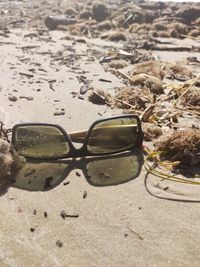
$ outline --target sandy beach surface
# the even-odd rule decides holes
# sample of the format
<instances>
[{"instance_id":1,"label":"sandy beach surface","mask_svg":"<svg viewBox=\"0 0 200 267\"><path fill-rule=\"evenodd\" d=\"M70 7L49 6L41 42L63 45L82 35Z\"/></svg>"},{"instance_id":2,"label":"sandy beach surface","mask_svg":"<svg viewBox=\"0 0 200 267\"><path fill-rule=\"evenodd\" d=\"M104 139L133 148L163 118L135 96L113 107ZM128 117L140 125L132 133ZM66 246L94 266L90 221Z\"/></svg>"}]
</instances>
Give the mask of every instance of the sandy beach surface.
<instances>
[{"instance_id":1,"label":"sandy beach surface","mask_svg":"<svg viewBox=\"0 0 200 267\"><path fill-rule=\"evenodd\" d=\"M131 153L127 152L116 156L81 159L67 159L61 162L41 162L27 161L19 172L12 177L15 181L0 189L0 267L77 267L81 266L116 267L124 266L179 267L189 266L198 267L200 260L200 222L200 191L198 186L180 184L160 179L146 174L143 164L143 154L136 149ZM20 122L45 122L59 124L68 132L86 129L97 119L122 114L122 110L104 105L96 105L88 101L87 96L79 96L80 85L78 77L85 76L95 88L102 88L113 95L116 87L122 86L123 81L110 72L106 71L99 62L100 55L110 48L123 49L122 43L75 36L70 39L68 33L61 31L48 31L43 24L45 16L50 14L55 5L54 1L38 1L1 1L2 23L20 23L15 27L10 27L8 34L3 28L0 32L0 119L9 128ZM168 53L160 51L154 54L165 60L173 58L173 52ZM188 52L177 52L175 57L179 58L192 54ZM64 210L69 216L64 219L62 215ZM65 64L58 58L63 56L64 51ZM15 22L22 19L25 15L25 22ZM186 39L182 42L196 42ZM195 56L199 58L199 53L195 51ZM102 78L111 82L101 82ZM61 9L64 4L60 1ZM40 16L36 24L37 15ZM43 11L37 14L37 10Z\"/></svg>"}]
</instances>

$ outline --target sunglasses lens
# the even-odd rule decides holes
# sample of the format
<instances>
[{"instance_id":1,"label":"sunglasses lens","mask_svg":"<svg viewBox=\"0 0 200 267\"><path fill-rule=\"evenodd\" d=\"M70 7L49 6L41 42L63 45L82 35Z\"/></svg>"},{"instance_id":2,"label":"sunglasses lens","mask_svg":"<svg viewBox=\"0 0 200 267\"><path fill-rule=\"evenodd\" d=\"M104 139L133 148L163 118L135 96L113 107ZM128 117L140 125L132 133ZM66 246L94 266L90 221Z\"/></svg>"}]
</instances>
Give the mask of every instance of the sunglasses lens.
<instances>
[{"instance_id":1,"label":"sunglasses lens","mask_svg":"<svg viewBox=\"0 0 200 267\"><path fill-rule=\"evenodd\" d=\"M14 144L17 151L21 154L26 157L35 158L47 158L51 159L60 157L65 156L69 153L69 146L67 142L65 137L60 129L54 126L42 125L29 125L25 126L18 126L15 131L14 138Z\"/></svg>"},{"instance_id":2,"label":"sunglasses lens","mask_svg":"<svg viewBox=\"0 0 200 267\"><path fill-rule=\"evenodd\" d=\"M108 153L117 152L132 148L136 144L138 136L138 121L134 118L129 117L120 118L112 119L105 121L97 123L93 129L89 138L88 144L87 146L88 150L94 154Z\"/></svg>"}]
</instances>

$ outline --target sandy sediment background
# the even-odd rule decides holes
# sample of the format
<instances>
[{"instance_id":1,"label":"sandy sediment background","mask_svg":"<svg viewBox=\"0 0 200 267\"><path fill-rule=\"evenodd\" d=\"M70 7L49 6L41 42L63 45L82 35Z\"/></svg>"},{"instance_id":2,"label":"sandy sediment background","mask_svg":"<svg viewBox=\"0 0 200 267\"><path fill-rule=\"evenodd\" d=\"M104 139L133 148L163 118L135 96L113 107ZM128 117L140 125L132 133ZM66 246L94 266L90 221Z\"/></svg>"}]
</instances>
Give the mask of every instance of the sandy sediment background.
<instances>
[{"instance_id":1,"label":"sandy sediment background","mask_svg":"<svg viewBox=\"0 0 200 267\"><path fill-rule=\"evenodd\" d=\"M200 195L198 186L181 184L162 180L151 175L147 176L143 166L143 154L136 149L133 153L126 152L119 156L72 160L68 159L61 162L42 162L26 161L18 172L12 175L12 181L1 181L0 202L0 267L6 267L105 266L113 267L118 266L175 266L199 266L200 258L199 250L200 228ZM44 25L45 16L74 12L76 17L84 11L85 1L22 1L0 1L1 20L0 33L0 119L9 128L20 122L45 122L59 124L69 132L86 129L97 119L123 113L119 105L96 105L87 99L91 90L102 89L112 97L118 89L127 86L127 81L110 71L100 59L109 60L107 52L114 48L116 52L122 49L132 53L138 49L138 58L146 56L150 61L153 56L160 61L171 63L190 57L196 58L196 64L190 64L190 72L196 75L199 71L199 39L191 34L191 28L182 33L186 37L174 36L176 28L164 41L160 39L159 48L155 50L155 44L146 49L151 40L139 39L151 30L144 27L137 35L138 40L132 37L135 30L128 27L120 28L122 18L116 17L115 25L100 26L85 19L69 29L50 31ZM129 12L129 1L107 1L108 6L116 12L121 9L127 24L129 22L123 12L123 8ZM188 115L179 120L186 126L199 124L199 116ZM105 27L125 33L126 41L122 34L116 42ZM193 78L188 73L179 75L179 81ZM134 67L128 63L122 72L127 73ZM84 84L89 91L85 94L80 94L80 89ZM87 6L89 11L94 2L88 1ZM138 14L138 20L145 19ZM193 25L196 31L199 26Z\"/></svg>"}]
</instances>

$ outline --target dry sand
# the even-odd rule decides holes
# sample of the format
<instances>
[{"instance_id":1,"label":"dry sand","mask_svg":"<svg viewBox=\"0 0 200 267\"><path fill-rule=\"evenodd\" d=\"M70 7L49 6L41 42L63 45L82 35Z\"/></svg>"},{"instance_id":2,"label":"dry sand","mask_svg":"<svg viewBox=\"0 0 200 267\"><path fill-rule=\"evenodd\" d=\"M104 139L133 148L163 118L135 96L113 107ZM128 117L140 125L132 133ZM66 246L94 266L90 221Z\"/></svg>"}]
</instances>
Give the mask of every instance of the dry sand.
<instances>
[{"instance_id":1,"label":"dry sand","mask_svg":"<svg viewBox=\"0 0 200 267\"><path fill-rule=\"evenodd\" d=\"M135 150L135 154L124 153L123 157L113 156L108 158L67 160L61 163L41 163L27 162L20 172L12 178L17 181L0 191L0 267L53 267L106 266L110 267L155 266L161 267L170 266L178 267L189 266L195 267L199 266L200 258L199 250L200 230L200 193L198 186L184 185L165 181L149 176L145 178L146 173L142 166L142 157L139 152ZM99 42L89 41L85 44L81 44L72 40L60 40L67 34L60 32L44 32L41 36L31 37L30 34L38 33L34 28L26 29L19 28L13 29L7 38L0 36L0 89L0 118L8 128L19 122L50 122L60 124L68 131L87 129L94 120L116 114L121 114L122 111L92 104L87 99L83 100L77 98L73 98L71 92L79 92L80 85L76 77L82 75L93 81L93 85L113 92L113 88L121 85L122 81L110 73L105 71L93 54L105 49ZM53 57L60 51L65 51L69 66L60 65ZM59 215L63 209L69 214L80 214L76 219L68 217L64 219ZM99 78L109 79L113 83L101 83ZM17 96L17 102L8 101L9 96ZM65 115L54 116L54 112L64 111ZM8 1L9 5L19 3L21 1ZM33 101L19 97L33 97ZM61 247L55 244L59 239ZM69 62L75 58L75 64ZM4 6L7 1L1 1ZM112 44L106 41L108 47ZM47 211L47 218L43 213ZM32 75L27 76L23 73Z\"/></svg>"}]
</instances>

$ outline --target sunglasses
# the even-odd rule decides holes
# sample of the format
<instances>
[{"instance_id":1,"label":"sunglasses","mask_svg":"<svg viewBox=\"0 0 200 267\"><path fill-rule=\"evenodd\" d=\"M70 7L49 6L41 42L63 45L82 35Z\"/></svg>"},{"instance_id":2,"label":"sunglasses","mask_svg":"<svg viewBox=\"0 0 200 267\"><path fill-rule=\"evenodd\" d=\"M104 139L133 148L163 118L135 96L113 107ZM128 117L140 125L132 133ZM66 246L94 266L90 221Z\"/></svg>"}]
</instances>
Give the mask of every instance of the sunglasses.
<instances>
[{"instance_id":1,"label":"sunglasses","mask_svg":"<svg viewBox=\"0 0 200 267\"><path fill-rule=\"evenodd\" d=\"M138 116L134 115L121 115L117 116L98 120L91 125L88 131L81 131L67 134L67 133L61 126L53 124L35 123L18 124L13 127L12 134L12 144L15 150L21 155L27 158L38 159L59 159L89 156L97 156L117 153L132 149L137 146L141 146L143 141L143 132L141 126L141 122ZM75 148L72 142L82 144L81 148Z\"/></svg>"}]
</instances>

